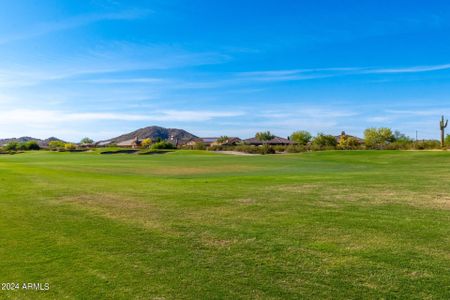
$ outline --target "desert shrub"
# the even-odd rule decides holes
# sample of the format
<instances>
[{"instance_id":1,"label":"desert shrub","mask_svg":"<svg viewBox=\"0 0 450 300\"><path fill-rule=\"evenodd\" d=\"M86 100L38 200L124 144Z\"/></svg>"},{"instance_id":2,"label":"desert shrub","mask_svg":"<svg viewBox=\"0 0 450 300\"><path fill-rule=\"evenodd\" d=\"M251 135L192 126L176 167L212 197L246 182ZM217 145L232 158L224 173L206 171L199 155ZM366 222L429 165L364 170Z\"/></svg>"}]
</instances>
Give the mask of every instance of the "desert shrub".
<instances>
[{"instance_id":1,"label":"desert shrub","mask_svg":"<svg viewBox=\"0 0 450 300\"><path fill-rule=\"evenodd\" d=\"M445 140L445 145L449 147L450 147L450 134L447 134Z\"/></svg>"},{"instance_id":2,"label":"desert shrub","mask_svg":"<svg viewBox=\"0 0 450 300\"><path fill-rule=\"evenodd\" d=\"M15 151L19 150L20 145L19 144L18 142L11 142L9 143L4 146L4 150L9 151Z\"/></svg>"},{"instance_id":3,"label":"desert shrub","mask_svg":"<svg viewBox=\"0 0 450 300\"><path fill-rule=\"evenodd\" d=\"M290 145L286 147L286 152L291 153L295 153L306 152L308 150L306 146L302 145Z\"/></svg>"},{"instance_id":4,"label":"desert shrub","mask_svg":"<svg viewBox=\"0 0 450 300\"><path fill-rule=\"evenodd\" d=\"M271 146L266 144L261 146L247 145L239 145L234 147L235 152L236 151L253 154L274 154L276 153L274 148Z\"/></svg>"},{"instance_id":5,"label":"desert shrub","mask_svg":"<svg viewBox=\"0 0 450 300\"><path fill-rule=\"evenodd\" d=\"M226 150L226 147L222 145L220 145L214 144L216 145L212 145L207 148L208 151L222 151Z\"/></svg>"},{"instance_id":6,"label":"desert shrub","mask_svg":"<svg viewBox=\"0 0 450 300\"><path fill-rule=\"evenodd\" d=\"M416 143L416 149L423 150L437 149L441 149L441 146L439 141L435 140L424 140Z\"/></svg>"},{"instance_id":7,"label":"desert shrub","mask_svg":"<svg viewBox=\"0 0 450 300\"><path fill-rule=\"evenodd\" d=\"M262 155L269 154L274 154L276 153L275 149L272 146L265 144L264 145L257 147L259 155L260 154L264 154Z\"/></svg>"},{"instance_id":8,"label":"desert shrub","mask_svg":"<svg viewBox=\"0 0 450 300\"><path fill-rule=\"evenodd\" d=\"M398 140L400 141L395 141L384 146L383 149L388 150L407 150L416 149L417 147L416 143L411 140L412 141L402 140Z\"/></svg>"},{"instance_id":9,"label":"desert shrub","mask_svg":"<svg viewBox=\"0 0 450 300\"><path fill-rule=\"evenodd\" d=\"M306 145L311 141L312 137L312 135L307 131L296 131L291 134L290 139L300 145Z\"/></svg>"},{"instance_id":10,"label":"desert shrub","mask_svg":"<svg viewBox=\"0 0 450 300\"><path fill-rule=\"evenodd\" d=\"M156 143L151 146L151 149L155 150L162 149L174 149L176 148L173 144L166 141L161 141Z\"/></svg>"},{"instance_id":11,"label":"desert shrub","mask_svg":"<svg viewBox=\"0 0 450 300\"><path fill-rule=\"evenodd\" d=\"M64 150L69 151L77 150L75 149L77 148L75 144L71 143L65 143L64 146Z\"/></svg>"},{"instance_id":12,"label":"desert shrub","mask_svg":"<svg viewBox=\"0 0 450 300\"><path fill-rule=\"evenodd\" d=\"M247 153L251 153L255 154L258 153L258 147L253 145L245 145L241 144L243 145L238 145L235 147L235 151L243 152Z\"/></svg>"},{"instance_id":13,"label":"desert shrub","mask_svg":"<svg viewBox=\"0 0 450 300\"><path fill-rule=\"evenodd\" d=\"M206 150L206 148L207 148L205 143L202 142L198 142L193 145L193 150Z\"/></svg>"},{"instance_id":14,"label":"desert shrub","mask_svg":"<svg viewBox=\"0 0 450 300\"><path fill-rule=\"evenodd\" d=\"M50 141L48 145L49 149L53 151L61 151L65 149L65 143L61 141Z\"/></svg>"},{"instance_id":15,"label":"desert shrub","mask_svg":"<svg viewBox=\"0 0 450 300\"><path fill-rule=\"evenodd\" d=\"M283 145L275 145L271 147L276 151L274 152L286 152L286 150L287 146Z\"/></svg>"},{"instance_id":16,"label":"desert shrub","mask_svg":"<svg viewBox=\"0 0 450 300\"><path fill-rule=\"evenodd\" d=\"M331 150L336 149L337 143L336 139L334 136L330 135L326 135L322 133L319 133L312 141L311 146L311 150L316 150L314 151L321 150Z\"/></svg>"}]
</instances>

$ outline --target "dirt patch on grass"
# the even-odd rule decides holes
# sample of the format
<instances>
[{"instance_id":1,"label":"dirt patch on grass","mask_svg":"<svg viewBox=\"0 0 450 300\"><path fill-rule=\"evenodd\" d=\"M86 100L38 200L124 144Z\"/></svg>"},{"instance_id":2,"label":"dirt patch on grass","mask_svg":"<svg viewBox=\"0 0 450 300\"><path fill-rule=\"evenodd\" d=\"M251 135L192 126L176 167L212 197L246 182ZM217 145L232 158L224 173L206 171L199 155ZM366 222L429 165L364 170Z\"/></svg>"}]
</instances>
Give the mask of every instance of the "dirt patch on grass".
<instances>
[{"instance_id":1,"label":"dirt patch on grass","mask_svg":"<svg viewBox=\"0 0 450 300\"><path fill-rule=\"evenodd\" d=\"M321 184L291 184L287 185L284 185L276 187L278 191L285 192L304 193L308 193L316 191L319 191L324 186Z\"/></svg>"},{"instance_id":2,"label":"dirt patch on grass","mask_svg":"<svg viewBox=\"0 0 450 300\"><path fill-rule=\"evenodd\" d=\"M159 229L167 230L167 227L161 219L161 213L160 208L155 205L140 200L113 194L95 194L91 195L86 195L68 196L58 199L58 202L73 205L81 209L87 210L108 218L121 221L125 223L136 224L146 228Z\"/></svg>"},{"instance_id":3,"label":"dirt patch on grass","mask_svg":"<svg viewBox=\"0 0 450 300\"><path fill-rule=\"evenodd\" d=\"M239 204L242 205L252 205L257 203L257 201L255 199L251 198L243 198L241 199L234 200Z\"/></svg>"},{"instance_id":4,"label":"dirt patch on grass","mask_svg":"<svg viewBox=\"0 0 450 300\"><path fill-rule=\"evenodd\" d=\"M213 153L226 154L232 155L245 156L259 156L262 154L255 154L242 152L236 151L216 151Z\"/></svg>"},{"instance_id":5,"label":"dirt patch on grass","mask_svg":"<svg viewBox=\"0 0 450 300\"><path fill-rule=\"evenodd\" d=\"M397 187L390 189L383 186L367 186L363 187L359 186L344 186L340 187L335 185L330 185L326 183L320 184L312 184L297 184L283 185L276 188L277 191L284 192L291 194L297 194L303 197L309 197L314 198L314 203L325 206L332 207L337 207L341 204L358 202L365 205L402 204L408 205L421 208L425 207L429 208L450 210L450 194L439 193L435 193L428 191L422 191L420 192L408 190L406 186L402 188Z\"/></svg>"},{"instance_id":6,"label":"dirt patch on grass","mask_svg":"<svg viewBox=\"0 0 450 300\"><path fill-rule=\"evenodd\" d=\"M166 166L162 168L155 169L151 169L144 171L156 175L189 175L212 174L228 173L245 172L249 172L261 169L258 167L238 165L226 165L224 166L198 167L194 167Z\"/></svg>"}]
</instances>

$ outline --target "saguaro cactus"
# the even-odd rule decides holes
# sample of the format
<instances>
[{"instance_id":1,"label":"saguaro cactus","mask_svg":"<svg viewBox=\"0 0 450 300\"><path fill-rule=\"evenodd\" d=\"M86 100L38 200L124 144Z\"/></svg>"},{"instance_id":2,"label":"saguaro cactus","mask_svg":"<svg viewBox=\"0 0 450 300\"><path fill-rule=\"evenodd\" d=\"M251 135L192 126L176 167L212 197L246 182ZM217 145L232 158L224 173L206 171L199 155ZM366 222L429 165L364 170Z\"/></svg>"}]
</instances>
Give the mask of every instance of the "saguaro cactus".
<instances>
[{"instance_id":1,"label":"saguaro cactus","mask_svg":"<svg viewBox=\"0 0 450 300\"><path fill-rule=\"evenodd\" d=\"M443 115L440 122L441 138L441 146L444 147L445 145L445 140L444 142L445 136L445 128L447 127L448 123L448 118L445 122L444 120L444 116Z\"/></svg>"}]
</instances>

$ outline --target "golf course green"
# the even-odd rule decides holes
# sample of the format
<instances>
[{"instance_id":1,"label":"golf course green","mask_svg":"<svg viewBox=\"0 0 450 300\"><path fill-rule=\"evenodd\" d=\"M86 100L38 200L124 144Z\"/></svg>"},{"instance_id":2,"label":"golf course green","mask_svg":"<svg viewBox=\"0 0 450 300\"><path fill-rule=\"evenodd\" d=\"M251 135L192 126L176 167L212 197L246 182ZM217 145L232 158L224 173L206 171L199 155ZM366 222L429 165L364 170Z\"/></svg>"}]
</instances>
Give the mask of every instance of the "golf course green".
<instances>
[{"instance_id":1,"label":"golf course green","mask_svg":"<svg viewBox=\"0 0 450 300\"><path fill-rule=\"evenodd\" d=\"M284 155L244 156L220 154L203 151L177 151L159 155L79 153L58 153L39 151L12 155L0 155L0 298L13 299L394 299L450 299L450 151L331 151ZM22 288L23 283L47 284L47 288ZM15 290L10 283L21 285Z\"/></svg>"}]
</instances>

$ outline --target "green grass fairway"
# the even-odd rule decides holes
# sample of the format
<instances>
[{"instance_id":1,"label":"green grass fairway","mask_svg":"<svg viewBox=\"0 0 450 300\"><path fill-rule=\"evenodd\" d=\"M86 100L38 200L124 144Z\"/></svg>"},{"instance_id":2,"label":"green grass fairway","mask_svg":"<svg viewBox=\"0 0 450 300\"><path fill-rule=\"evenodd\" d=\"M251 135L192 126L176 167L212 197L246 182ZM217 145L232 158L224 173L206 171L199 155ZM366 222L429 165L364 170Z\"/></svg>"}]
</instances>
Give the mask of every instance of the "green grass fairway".
<instances>
[{"instance_id":1,"label":"green grass fairway","mask_svg":"<svg viewBox=\"0 0 450 300\"><path fill-rule=\"evenodd\" d=\"M450 299L450 152L395 152L385 151L321 152L290 155L238 156L201 152L179 151L160 155L147 155L40 152L0 156L0 282L50 283L50 291L0 291L0 298L35 299L302 299L362 299L383 298Z\"/></svg>"}]
</instances>

